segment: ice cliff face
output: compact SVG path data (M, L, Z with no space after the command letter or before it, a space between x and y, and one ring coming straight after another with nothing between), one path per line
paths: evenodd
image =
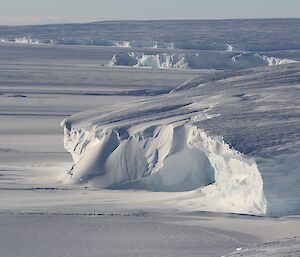
M232 72L219 72L198 78L184 84L168 94L126 105L117 106L108 113L97 109L74 115L64 121L65 147L73 156L74 164L66 178L67 183L89 183L97 187L125 189L145 189L155 191L175 191L184 193L177 203L195 210L206 210L253 214L282 215L300 213L299 199L300 193L298 185L299 181L300 133L299 135L300 119L299 93L300 67L297 63L287 65Z
M264 198L262 178L255 161L246 157L231 148L220 138L212 138L203 131L194 126L175 123L161 126L148 126L129 131L122 129L104 130L95 135L89 131L85 132L65 129L65 146L73 155L75 165L69 173L69 182L90 183L97 187L127 189L131 188L158 191L188 191L195 190L200 197L209 199L217 197L222 201L230 203L231 207L228 211L241 213L262 214L266 213L266 202Z
M255 53L224 51L216 52L215 50L210 52L188 53L171 54L165 53L152 54L150 53L142 53L134 52L115 54L112 58L108 65L111 66L122 66L143 67L165 69L195 69L238 70L248 68L269 66L293 63L297 61L272 57L267 56Z

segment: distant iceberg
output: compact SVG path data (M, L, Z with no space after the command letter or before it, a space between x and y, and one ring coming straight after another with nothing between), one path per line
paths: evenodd
M212 52L186 53L172 54L164 53L150 54L134 52L115 54L107 66L124 66L141 67L165 69L205 69L228 70L235 70L248 68L287 64L297 62L289 59L283 59L262 55L255 53L237 52L229 51L217 52Z

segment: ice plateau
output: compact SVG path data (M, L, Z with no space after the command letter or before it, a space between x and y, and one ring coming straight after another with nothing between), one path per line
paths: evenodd
M299 184L300 176L299 168L300 146L300 97L299 93L300 65L296 63L280 66L266 67L237 71L222 71L208 74L187 82L167 94L123 105L118 105L109 112L100 109L96 109L75 114L63 121L65 147L72 155L74 164L64 180L69 183L88 183L98 187L121 189L144 189L156 191L177 191L184 192L178 203L195 210L204 210L263 215L278 215L299 214L300 208L298 200L300 196Z

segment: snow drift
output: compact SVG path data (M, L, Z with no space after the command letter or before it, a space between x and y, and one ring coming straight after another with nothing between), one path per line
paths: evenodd
M254 53L249 53L233 52L230 46L229 50L224 52L210 52L192 53L170 54L166 53L154 54L147 54L134 52L115 54L112 58L108 65L111 66L123 66L144 67L166 69L208 69L233 70L257 67L287 64L297 62L293 60L270 57Z

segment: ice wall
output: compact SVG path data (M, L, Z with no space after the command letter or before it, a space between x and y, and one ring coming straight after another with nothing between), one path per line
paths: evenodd
M65 146L72 155L74 160L74 166L70 171L67 180L71 183L89 183L97 187L127 189L131 188L158 191L172 191L181 192L194 190L198 197L207 200L216 198L227 203L225 211L240 213L248 213L261 215L266 213L266 202L264 198L262 177L255 162L232 149L220 138L212 138L203 131L194 126L179 124L171 124L160 126L146 126L134 131L121 129L105 130L98 132L78 130L65 126Z
M141 67L165 69L205 69L228 70L236 70L257 67L269 66L293 63L297 61L287 59L283 59L262 55L255 53L225 51L223 52L211 52L189 53L170 54L166 53L152 54L134 52L115 54L112 58L108 65L111 66L124 66Z

